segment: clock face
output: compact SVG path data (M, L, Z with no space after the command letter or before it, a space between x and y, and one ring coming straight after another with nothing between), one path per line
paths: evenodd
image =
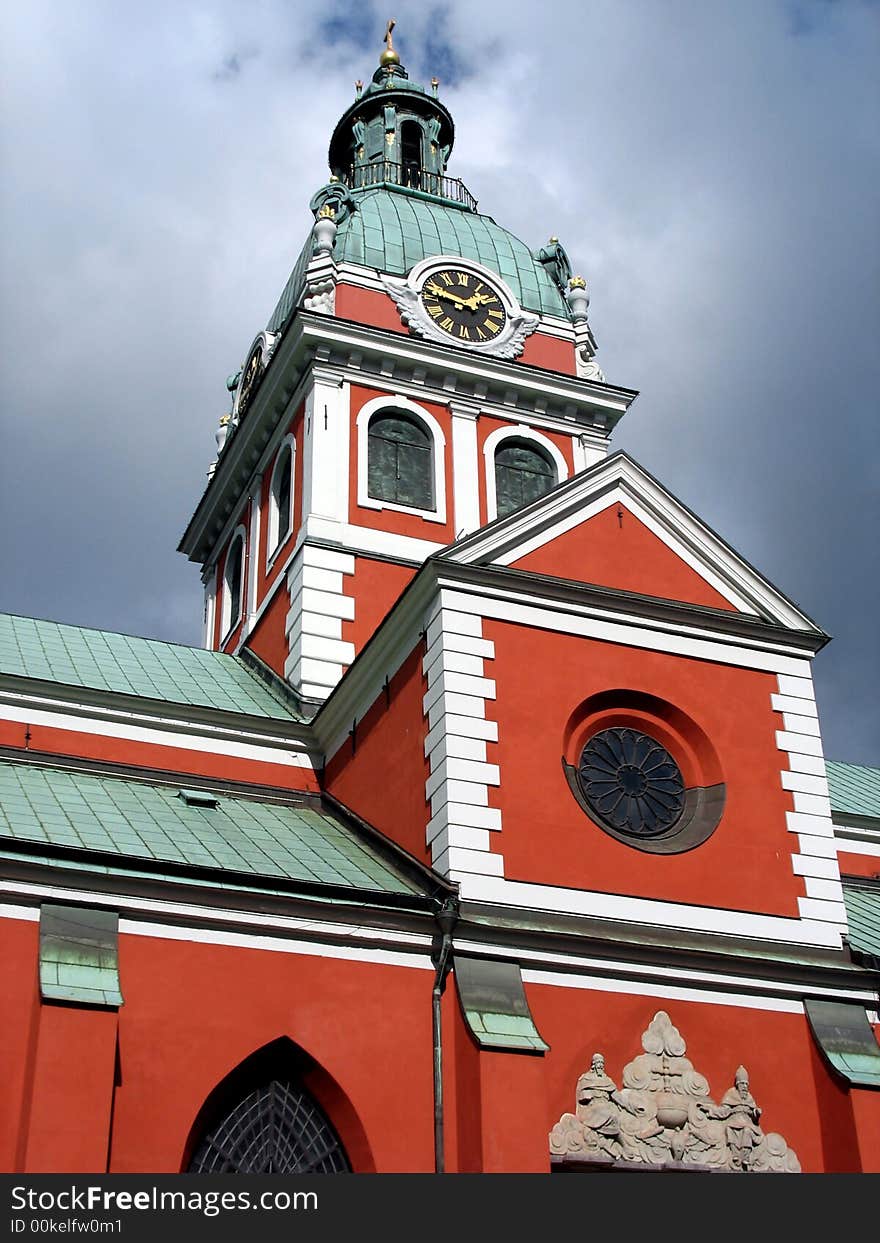
M421 289L420 297L425 310L436 326L458 341L475 344L491 341L501 333L507 318L503 303L495 289L479 276L467 270L451 267L434 271L425 281Z
M258 345L252 352L242 374L238 406L238 415L240 419L247 408L256 385L261 376L263 368L263 353L262 346Z

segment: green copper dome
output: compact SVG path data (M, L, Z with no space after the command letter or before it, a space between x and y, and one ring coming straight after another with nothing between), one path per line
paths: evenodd
M337 263L351 262L394 275L405 275L419 261L442 253L477 261L504 279L525 309L568 319L568 305L545 267L520 240L489 217L396 190L383 188L356 194L357 208L340 224L333 253Z
M336 264L352 263L401 278L423 259L441 255L458 256L482 264L508 284L523 309L570 320L564 289L572 270L556 238L536 253L490 217L478 213L476 201L461 181L447 175L447 164L455 135L452 117L437 96L438 80L433 78L430 91L410 80L390 37L395 24L392 20L385 31L386 49L369 85L357 83L357 96L336 125L328 152L332 179L313 196L310 206L315 216L328 211L338 226L331 253ZM307 242L267 327L271 331L282 331L299 300L312 250L312 237Z

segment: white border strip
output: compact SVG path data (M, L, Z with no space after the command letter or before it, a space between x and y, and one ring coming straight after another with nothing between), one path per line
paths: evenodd
M0 703L0 719L99 736L116 738L133 742L222 755L265 763L275 763L314 771L314 766L303 745L293 740L285 747L279 745L279 739L272 737L271 741L237 742L222 736L165 730L132 724L126 724L96 716L84 716L14 706L8 703Z
M119 932L163 939L362 961L434 971L430 956L431 937L411 933L390 931L365 925L349 925L207 907L72 889L55 885L32 885L24 882L0 881L0 893L31 898L34 902L57 901L121 910ZM0 902L0 917L39 921L39 906L28 908L12 903ZM218 928L217 923L248 925L260 924L266 927L266 934ZM200 927L154 921L164 914L179 919L198 919ZM298 939L294 934L307 932L323 938L333 937L335 941ZM374 946L349 945L353 941L373 942Z

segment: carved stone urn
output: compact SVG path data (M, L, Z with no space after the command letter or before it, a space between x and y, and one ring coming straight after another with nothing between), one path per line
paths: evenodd
M657 1120L665 1129L674 1131L682 1128L687 1123L689 1115L688 1102L679 1095L671 1092L659 1092L656 1096Z

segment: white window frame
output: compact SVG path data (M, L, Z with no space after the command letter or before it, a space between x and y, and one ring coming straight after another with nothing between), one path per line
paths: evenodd
M366 402L359 412L357 418L358 465L357 470L357 504L362 507L377 510L385 509L417 516L432 522L445 524L447 520L446 507L446 466L445 457L446 437L437 419L426 409L400 394L390 394ZM380 412L392 414L395 410L407 414L423 425L432 440L433 492L436 506L430 510L375 498L368 496L368 443L369 425L372 417Z
M551 459L556 469L557 475L556 486L569 478L569 469L564 456L556 444L547 437L526 426L512 426L497 429L488 436L483 446L487 509L487 522L493 521L497 516L497 494L495 474L495 456L498 449L507 440L519 440L533 443L545 452Z
M291 535L293 526L295 466L296 458L296 441L292 432L283 438L278 448L274 463L268 491L268 506L266 560L266 569L269 570L278 554ZM291 480L288 517L286 529L282 531L281 515L275 491L280 465L286 447L290 447Z
M221 648L244 617L244 596L248 565L248 553L247 532L244 525L240 524L234 531L228 545L223 571L220 640ZM232 597L229 570L231 563L231 555L235 545L240 538L242 545L242 564L238 606L238 616L233 626L232 621Z

